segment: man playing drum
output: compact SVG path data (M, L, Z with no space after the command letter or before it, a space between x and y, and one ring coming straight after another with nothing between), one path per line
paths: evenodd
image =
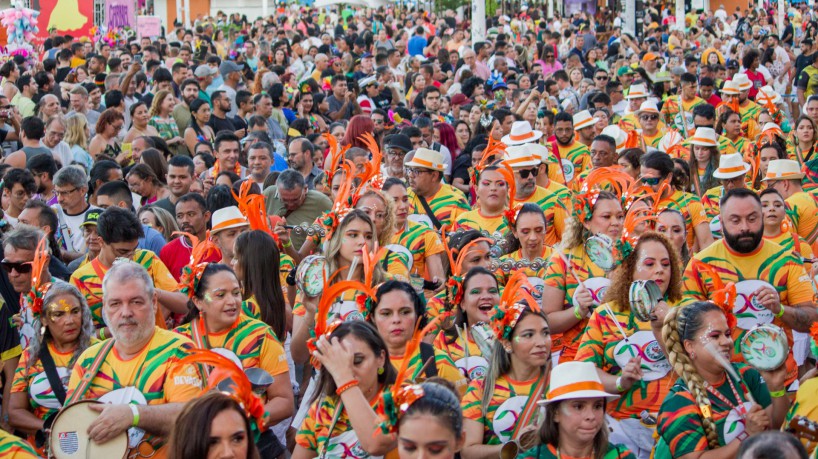
M178 334L156 327L154 317L158 306L156 292L147 271L140 265L131 261L120 260L107 272L103 282L103 316L114 338L90 347L82 354L74 367L69 384L67 405L83 399L96 399L105 403L91 407L101 414L88 426L87 434L95 443L102 444L127 430L129 439L128 457L152 457L157 451L162 458L162 448L176 417L186 402L201 393L202 381L199 369L192 365L178 365L179 361L194 347L190 340Z
M685 270L682 289L683 293L682 306L698 301L707 301L717 288L710 273L700 268L696 261L703 262L715 269L725 284L731 282L735 283L736 296L733 311L737 319L737 329L733 333L735 348L733 361L743 361L739 345L746 332L756 326L771 323L784 329L792 350L792 330L807 332L810 326L816 319L816 311L813 302L813 291L803 265L788 251L778 245L763 239L762 209L759 197L751 190L742 188L729 190L721 199L720 214L724 238L698 253ZM786 360L788 384L795 380L798 372L791 350Z

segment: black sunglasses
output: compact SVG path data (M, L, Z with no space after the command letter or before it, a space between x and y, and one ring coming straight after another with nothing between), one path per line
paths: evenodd
M537 177L539 172L538 168L534 168L532 169L528 169L520 170L519 173L521 178L526 179L531 175L534 177Z
M644 115L639 117L641 118L639 119L648 120L657 120L659 117L659 115Z
M20 274L29 274L32 270L32 262L12 262L5 260L0 261L0 265L5 272L10 274L14 269Z
M608 76L598 76L594 78L597 80L607 80L609 79Z

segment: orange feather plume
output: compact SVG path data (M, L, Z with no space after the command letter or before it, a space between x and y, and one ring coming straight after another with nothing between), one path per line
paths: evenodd
M317 307L315 319L315 326L313 330L313 335L307 342L307 346L311 354L317 350L315 343L322 336L330 332L329 322L329 317L332 306L337 299L342 296L344 292L360 290L367 291L367 287L360 282L354 281L342 280L325 287ZM316 369L320 366L316 358L311 361ZM329 278L331 279L338 275L341 271L337 271ZM329 282L325 280L325 285Z
M713 284L713 290L710 296L711 300L722 309L727 319L728 325L731 329L735 327L736 323L736 319L733 310L733 306L737 297L736 287L733 282L724 283L715 268L695 258L692 261L692 265L695 271L703 272L709 275ZM700 286L703 292L705 286L700 284L703 282L699 276Z
M371 160L364 165L364 171L356 177L361 179L361 183L364 184L368 182L379 174L383 156L377 141L371 133L365 132L358 137L359 140L366 145L372 156Z
M263 403L253 392L251 384L243 370L237 366L235 362L213 351L202 349L190 349L187 356L177 363L181 365L206 365L214 367L209 376L207 385L202 393L215 389L219 383L228 378L233 382L231 395L238 400L248 414L255 419L260 431L264 431L265 415L265 409Z
M764 107L768 109L771 115L775 114L779 109L772 103L773 97L769 94L767 94L764 90L760 89L759 92L761 97L757 96L756 98L757 102L760 98L765 100Z
M48 239L48 233L45 233L38 243L35 249L34 257L31 263L32 268L31 283L31 290L26 294L33 316L39 316L42 311L44 297L51 285L48 279L44 279L49 260Z
M495 335L498 339L510 339L512 332L523 312L524 308L520 301L525 301L531 310L538 313L540 312L540 308L537 302L530 293L533 288L530 283L526 274L522 271L517 271L508 281L502 295L499 303L495 308L495 312L491 319L491 326L494 331Z
M625 193L631 186L633 182L633 178L618 167L603 167L594 169L589 173L582 188L584 192L596 189L611 191L621 198L625 195Z

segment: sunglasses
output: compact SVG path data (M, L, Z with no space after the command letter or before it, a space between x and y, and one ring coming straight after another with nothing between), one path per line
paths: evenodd
M534 169L528 169L520 170L519 172L520 176L522 179L526 179L531 175L536 178L538 175L539 170L536 168L532 168Z
M656 186L661 182L661 178L659 177L640 177L640 181L644 184L650 186Z
M606 76L599 76L594 78L597 80L601 80L600 81L604 80L608 80L609 78Z
M640 119L645 120L657 120L659 117L659 115L644 115L640 117Z
M32 262L12 262L5 260L0 261L0 265L6 273L11 273L14 269L20 274L29 274L32 270Z

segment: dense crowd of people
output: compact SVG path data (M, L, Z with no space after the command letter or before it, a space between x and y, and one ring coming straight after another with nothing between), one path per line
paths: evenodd
M455 11L278 6L273 15L251 21L237 13L197 19L190 29L176 23L164 36L136 38L118 30L102 37L75 37L53 30L41 53L15 54L0 65L0 163L2 260L0 264L0 349L2 393L0 457L257 458L544 458L607 459L814 458L818 453L818 310L816 306L818 223L818 6L768 4L674 15L674 4L647 2L637 31L624 14L600 7L596 13L552 14L542 5L488 11L486 37L471 36L472 18Z

